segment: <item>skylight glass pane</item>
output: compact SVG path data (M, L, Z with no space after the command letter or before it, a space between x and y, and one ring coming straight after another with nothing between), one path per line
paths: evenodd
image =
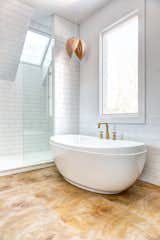
M24 46L21 57L21 62L24 62L37 65L41 65L45 52L49 42L49 38L43 35L30 31L28 31L27 34Z

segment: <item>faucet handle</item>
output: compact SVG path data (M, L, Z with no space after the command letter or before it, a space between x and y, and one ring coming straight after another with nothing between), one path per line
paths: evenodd
M116 132L117 131L112 131L112 140L116 140L117 139Z
M104 131L100 131L99 134L99 138L102 139L103 139Z

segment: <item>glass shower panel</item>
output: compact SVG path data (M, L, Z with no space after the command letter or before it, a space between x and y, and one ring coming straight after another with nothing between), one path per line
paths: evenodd
M23 144L23 150L24 154L23 161L24 166L27 165L38 164L46 162L52 161L53 155L49 143L49 139L53 132L53 118L52 99L53 101L52 92L52 53L54 41L48 37L48 42L46 38L45 39L46 46L44 52L44 41L43 46L39 50L43 49L43 57L39 51L41 58L41 62L37 61L37 64L33 64L34 60L34 53L32 57L25 59L32 59L32 64L28 60L20 63L23 67L23 125L24 129ZM32 46L33 41L30 41L25 49L25 56L27 55L26 50L28 48L28 55L32 54L29 50L33 51ZM41 33L38 34L42 39ZM22 60L23 58L23 51L22 53ZM37 53L36 58L37 60Z

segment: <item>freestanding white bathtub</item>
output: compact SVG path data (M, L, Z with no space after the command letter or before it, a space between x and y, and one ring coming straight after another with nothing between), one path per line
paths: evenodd
M133 184L140 175L144 167L146 156L147 149L143 143L130 141L120 140L113 141L104 139L102 140L96 137L92 137L79 135L58 135L51 137L50 142L54 150L55 154L55 163L59 171L66 180L72 184L81 188L91 191L99 193L108 194L113 194L118 193L125 190Z

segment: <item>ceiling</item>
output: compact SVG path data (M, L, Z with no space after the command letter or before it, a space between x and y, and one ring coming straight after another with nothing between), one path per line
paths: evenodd
M39 17L43 15L47 15L56 14L60 16L62 16L74 22L79 23L91 15L98 9L103 7L110 0L20 0L34 7L35 9L35 16Z

